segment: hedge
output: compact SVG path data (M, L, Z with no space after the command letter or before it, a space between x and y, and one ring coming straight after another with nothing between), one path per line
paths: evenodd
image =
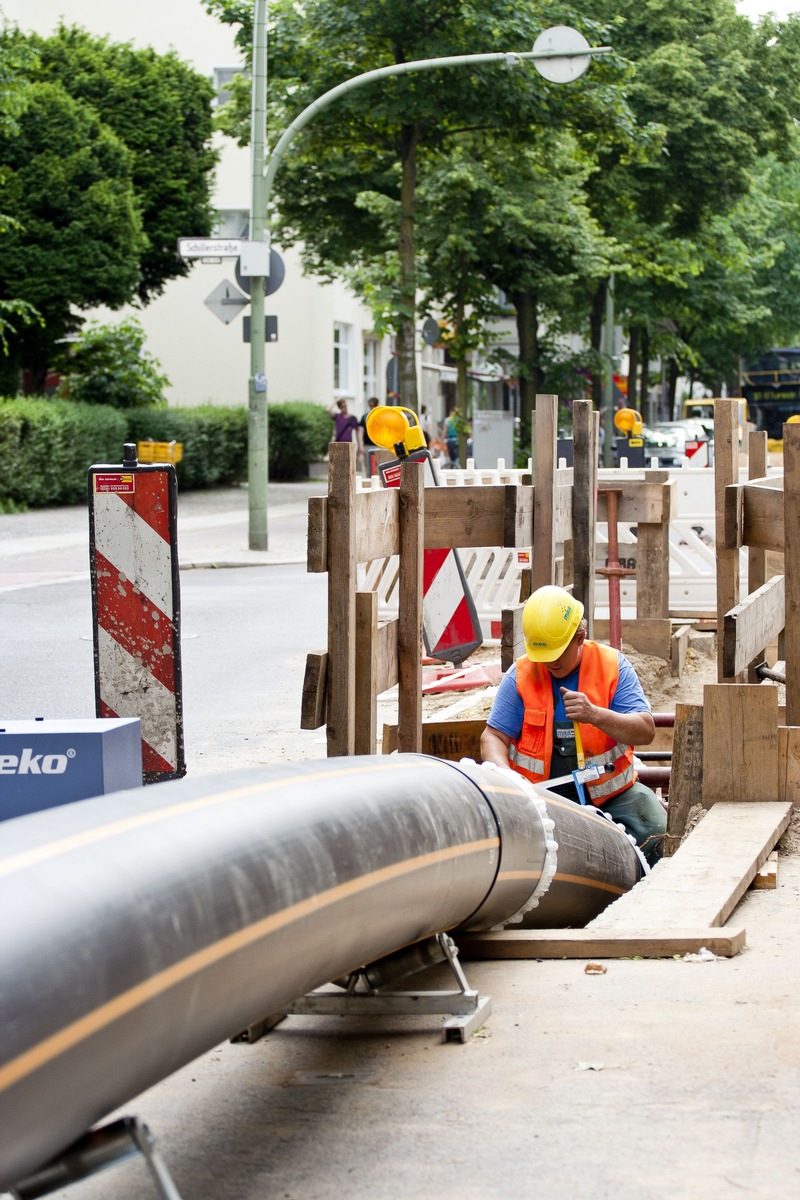
M183 442L183 460L177 465L178 487L187 490L232 484L246 480L248 415L244 407L199 406L194 408L122 409L58 399L0 397L0 511L84 502L86 495L88 466L95 463L121 464L123 443L150 439ZM293 401L269 406L269 474L274 481L306 479L308 463L324 457L332 434L332 421L325 409L313 402Z

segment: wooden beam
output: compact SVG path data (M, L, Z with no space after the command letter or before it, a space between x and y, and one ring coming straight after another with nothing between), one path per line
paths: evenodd
M742 502L740 544L765 550L784 551L784 502L783 491L771 486L763 486L763 482L741 484ZM784 482L779 477L778 482Z
M461 720L456 719L449 721L424 721L421 726L421 752L446 760L459 761L466 756L480 762L480 738L486 724L484 719ZM387 755L398 748L397 725L383 724L382 752Z
M736 400L720 399L714 403L715 466L714 470L715 494L716 568L717 598L717 629L722 630L724 614L737 606L739 602L739 552L737 548L729 548L723 545L725 522L725 488L739 481L739 454L738 405ZM723 672L721 641L718 647L718 679L723 680L729 678Z
M766 477L768 468L768 440L766 431L751 430L748 435L748 479L752 480ZM766 563L767 554L765 550L750 547L747 554L748 566L747 585L749 594L756 592L768 579ZM755 684L759 681L756 675L757 658L748 663L747 674L747 682Z
M724 925L790 821L791 804L776 802L740 802L719 802L713 806L672 857L662 860L642 883L613 903L586 927L598 933L685 929L694 930Z
M357 493L355 497L355 553L358 564L396 555L399 549L399 494L397 488L383 488Z
M327 571L327 496L309 497L308 506L307 549L307 569L309 573L322 573Z
M504 673L514 662L525 653L524 643L522 631L522 612L525 604L520 604L511 608L502 610L501 619L501 668Z
M369 755L377 753L377 697L378 693L377 662L378 597L375 591L358 591L356 595L355 674L355 738L354 753Z
M775 890L777 886L778 860L778 851L774 850L770 854L765 862L755 875L751 887L755 890Z
M732 685L715 684L704 687L704 722L703 799L706 806L719 802L774 802L778 796L778 719L777 688L760 688L744 684Z
M554 522L555 516L555 466L556 462L558 397L554 395L537 395L535 413L535 480L534 517L534 548L532 568L532 585L534 591L541 587L555 582L555 561L556 555Z
M356 448L354 443L335 443L330 444L327 516L328 568L328 695L327 748L330 757L354 754L355 741L355 608L356 574L354 507Z
M665 486L663 482L656 479L640 480L627 480L618 477L613 479L601 479L598 483L598 519L602 522L607 520L607 504L605 493L610 490L621 490L618 506L618 520L622 522L660 524L664 518L664 497L669 497L671 506L677 483L673 481Z
M739 605L724 616L723 635L723 673L726 678L743 673L756 657L761 661L765 649L778 635L784 627L784 577L779 575L774 577L749 595Z
M526 549L530 549L533 544L534 502L534 487L525 483L518 485L503 485L504 501L504 517L502 546Z
M800 727L778 725L779 789L778 799L792 803L794 807L800 807Z
M623 619L621 623L623 641L643 653L650 654L671 662L672 648L672 625L670 620L665 618L645 619ZM595 620L594 625L596 640L608 642L609 637L609 620Z
M399 511L400 533L399 566L398 669L399 696L398 700L399 750L419 752L421 745L422 689L422 644L423 556L425 493L422 463L410 461L402 463Z
M664 853L667 858L676 852L685 834L690 810L694 805L703 803L703 706L678 703L675 708L675 726L673 736L673 753L670 782L666 837L664 843Z
M784 641L781 656L786 660L786 695L787 725L800 725L800 425L786 423L783 427L784 478L785 574L786 595Z
M671 675L680 679L684 672L689 640L692 629L692 625L686 624L680 626L672 631L670 657Z
M637 619L669 618L669 527L672 490L669 484L659 484L663 490L662 507L662 518L659 523L639 522L637 526L636 579L637 586L636 607Z
M670 931L601 932L590 929L566 930L528 930L458 934L454 935L461 959L476 961L503 959L602 959L638 957L645 958L671 958L705 949L720 957L733 957L745 948L745 930L741 928L720 930L712 929L690 929L682 926Z
M430 488L426 490L424 544L426 549L486 547L503 546L506 529L506 490L514 485L487 485L478 487L448 487Z
M307 654L301 702L300 728L314 730L324 725L326 720L326 692L327 652Z
M398 648L398 634L399 624L398 617L379 622L377 632L376 656L377 660L377 689L378 695L396 685L399 679Z

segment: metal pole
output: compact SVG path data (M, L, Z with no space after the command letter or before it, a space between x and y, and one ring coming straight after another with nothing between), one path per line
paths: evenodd
M250 280L251 309L250 314L250 371L248 395L248 486L249 508L249 548L256 550L268 550L267 509L268 448L267 402L265 364L265 312L264 277L254 275ZM267 66L267 22L268 0L255 0L254 13L251 142L252 197L249 238L255 242L264 240L268 196L265 177Z
M614 277L612 273L606 286L604 351L607 359L604 393L604 426L605 432L603 454L603 463L606 468L613 466L614 426L613 420L614 414L613 370L614 332L615 309L614 304Z

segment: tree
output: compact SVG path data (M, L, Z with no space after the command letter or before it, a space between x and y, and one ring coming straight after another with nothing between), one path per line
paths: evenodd
M87 106L70 98L58 85L38 82L30 85L28 104L18 121L18 133L0 133L4 207L16 220L0 240L0 301L25 300L40 313L44 324L33 324L9 334L9 365L29 369L28 391L41 391L58 343L79 327L81 319L73 310L104 304L116 309L130 299L139 280L139 260L145 245L131 177L130 152Z
M26 390L40 391L59 342L81 327L80 311L102 304L114 309L138 297L143 303L161 291L168 280L187 273L190 265L175 254L176 238L183 233L206 234L211 230L211 172L217 157L211 147L211 84L175 57L113 44L80 30L61 27L50 39L8 30L0 38L0 55L26 55L27 98L16 129L0 126L0 157L5 211L16 223L0 241L0 302L34 304L44 322L8 333L9 357L5 374L10 383L23 367Z
M276 184L280 204L276 224L284 241L303 241L306 266L327 277L355 264L360 279L385 270L391 290L391 315L382 302L383 315L397 333L400 362L400 388L404 404L415 406L416 292L421 281L416 255L417 179L462 136L482 132L485 146L512 133L526 141L547 125L566 123L577 113L597 138L618 122L618 98L601 73L595 87L555 88L543 83L528 65L517 70L494 65L405 75L353 91L341 103L318 114L282 166ZM489 2L408 0L403 3L374 0L359 5L313 0L301 7L288 0L280 0L271 7L270 54L270 122L280 130L313 100L338 83L383 65L479 52L528 48L544 26L536 5L502 0ZM242 46L250 44L249 9L233 0L206 0L207 7L228 22L242 24ZM246 137L244 109L238 113L240 136Z
M130 317L115 326L94 322L84 328L64 360L63 376L58 395L80 403L103 404L118 408L149 408L166 406L164 391L170 382L160 369L160 364L145 348L145 333L138 321Z

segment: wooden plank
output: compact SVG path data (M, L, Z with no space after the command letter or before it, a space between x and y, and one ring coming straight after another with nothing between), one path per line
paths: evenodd
M521 484L519 485L503 485L504 499L504 514L502 546L507 547L530 549L533 544L534 496L534 488L530 485Z
M718 801L769 802L778 798L778 719L777 688L759 688L744 684L732 685L715 684L704 687L704 732L703 797L706 807Z
M620 931L695 929L721 926L731 914L788 825L792 809L790 803L739 802L717 802L673 855L662 860L642 883L613 903L586 927L597 932Z
M663 524L639 522L637 529L636 570L636 607L637 619L669 618L669 523L668 518Z
M779 575L774 577L744 599L739 605L724 616L723 635L723 672L726 677L732 677L744 671L755 658L763 660L763 652L773 639L777 638L784 625L784 606L785 598L784 577Z
M780 655L786 662L786 695L787 725L800 725L800 425L787 423L783 427L784 479L785 575L786 597L783 648Z
M443 487L426 489L424 543L425 549L487 547L502 546L505 533L505 521L506 487L498 484L476 487Z
M783 491L764 487L757 484L746 483L741 486L742 507L741 518L741 535L740 544L769 551L784 551L784 500Z
M308 504L307 550L307 569L309 573L322 573L327 571L327 496L309 497Z
M689 640L692 629L692 625L684 624L673 630L671 641L671 654L670 659L671 675L680 679L684 672Z
M534 591L540 587L555 583L555 560L556 556L554 522L556 449L557 443L557 419L558 397L554 395L537 395L535 413L535 476L533 561L532 566L532 586Z
M748 479L752 480L766 477L768 468L768 440L766 431L751 430L748 435ZM747 552L748 568L747 583L748 591L751 595L767 582L768 577L766 567L767 551L750 547ZM747 682L752 683L758 682L755 669L758 664L757 658L748 663L747 674Z
M485 718L442 721L423 721L421 727L421 752L444 760L457 761L465 757L480 761L480 738L486 724ZM398 746L397 725L383 724L382 753L392 753Z
M525 604L520 604L509 609L503 609L501 615L501 670L505 672L520 657L525 653L524 641L522 631L522 614Z
M777 886L778 860L778 851L774 850L770 854L765 862L756 874L751 885L754 890L775 890Z
M607 504L604 492L611 490L622 490L618 503L618 520L623 522L660 524L664 517L664 499L667 494L671 502L676 483L668 484L666 493L663 484L660 480L627 480L618 477L613 479L601 479L598 483L598 519L602 522L607 520Z
M744 928L717 930L680 927L668 932L661 930L635 932L601 932L590 929L566 930L527 930L458 934L454 937L461 959L477 961L500 959L603 959L636 957L657 958L695 953L703 948L721 957L735 957L745 946L745 932Z
M690 810L694 805L703 803L703 706L678 703L675 709L675 727L673 733L673 754L670 783L666 836L664 842L664 855L669 856L675 853L685 833Z
M659 657L670 663L672 652L672 625L670 620L666 618L658 619L654 618L649 620L631 619L623 619L621 623L622 633L622 641L643 653ZM595 639L602 642L609 642L609 621L596 619L594 623Z
M354 443L331 443L329 451L328 503L327 508L328 574L328 657L327 684L328 698L327 749L330 757L354 754L355 739L355 606L356 578L354 505L355 485L356 447Z
M378 603L377 593L370 591L358 591L356 595L355 674L355 714L354 753L368 755L377 753L377 649Z
M778 798L792 803L794 807L800 807L800 727L779 725L778 730L779 789Z
M572 502L573 490L571 481L568 485L561 484L557 485L554 491L553 526L554 543L557 548L572 538L573 528Z
M739 602L739 550L723 546L725 523L725 490L729 485L738 483L739 469L738 405L735 400L719 399L714 405L715 464L714 472L715 502L717 609L717 629L722 630L724 614L734 608ZM723 680L728 678L723 672L721 639L718 648L718 679Z
M397 617L379 622L377 632L376 654L377 662L377 691L379 695L397 684L399 677L398 652L398 636L399 622Z
M327 652L307 654L306 667L302 691L300 725L301 729L317 729L326 723L326 688Z
M396 555L399 549L399 494L397 488L383 488L357 493L355 497L355 555L358 564Z
M401 472L399 515L400 529L398 623L398 682L399 686L398 709L398 744L401 751L419 751L421 743L422 693L422 629L424 520L426 492L423 481L423 464L411 461L403 464Z

